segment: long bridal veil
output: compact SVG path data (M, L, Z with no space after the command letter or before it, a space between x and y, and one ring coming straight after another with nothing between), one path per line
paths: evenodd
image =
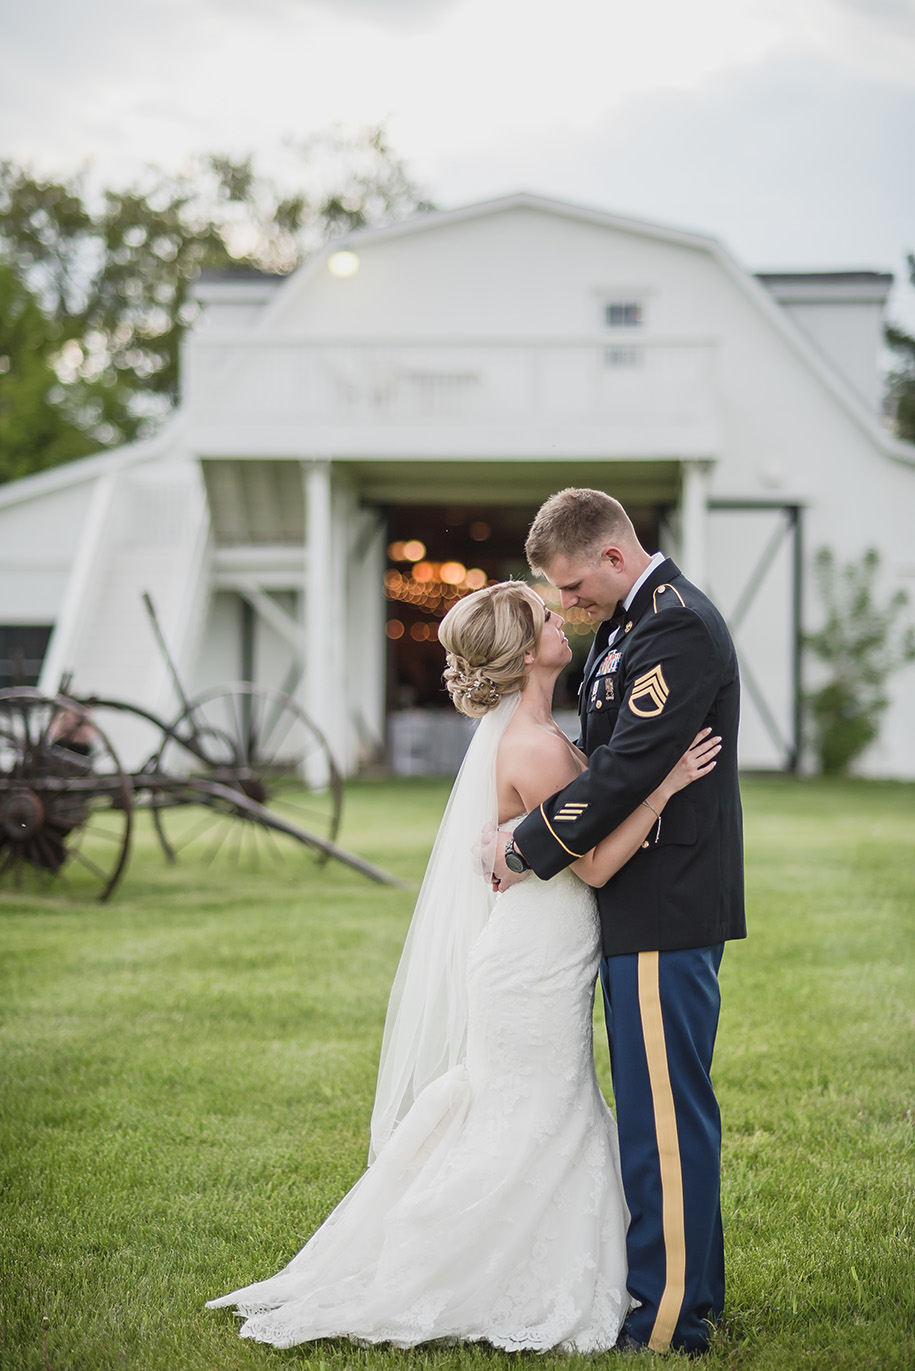
M507 696L480 720L455 781L426 870L389 999L371 1127L370 1163L375 1159L423 1089L462 1061L466 1049L468 1004L466 967L469 953L490 916L495 900L486 871L491 873L492 863L481 857L481 833L498 828L496 766L499 743L520 701L520 692Z

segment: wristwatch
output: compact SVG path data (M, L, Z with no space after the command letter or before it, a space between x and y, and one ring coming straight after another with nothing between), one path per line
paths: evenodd
M507 842L504 855L506 865L510 871L516 874L521 874L532 869L530 865L515 845L514 837L512 835Z

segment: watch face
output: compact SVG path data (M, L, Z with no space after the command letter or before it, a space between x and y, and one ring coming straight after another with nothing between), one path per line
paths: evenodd
M525 869L525 862L512 843L507 846L505 856L506 864L509 870L516 874L521 874Z

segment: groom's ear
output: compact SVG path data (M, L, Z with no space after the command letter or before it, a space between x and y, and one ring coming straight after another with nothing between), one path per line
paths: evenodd
M618 569L625 563L625 558L621 549L617 545L610 544L601 549L600 558L602 562L608 562L614 569Z

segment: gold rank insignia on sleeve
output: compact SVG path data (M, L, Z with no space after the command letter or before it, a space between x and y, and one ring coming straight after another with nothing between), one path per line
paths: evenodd
M572 822L578 819L589 806L585 803L565 803L561 809L554 816L555 821L567 821Z
M650 718L660 716L670 694L660 664L635 680L629 699L629 707L632 713L640 717Z

